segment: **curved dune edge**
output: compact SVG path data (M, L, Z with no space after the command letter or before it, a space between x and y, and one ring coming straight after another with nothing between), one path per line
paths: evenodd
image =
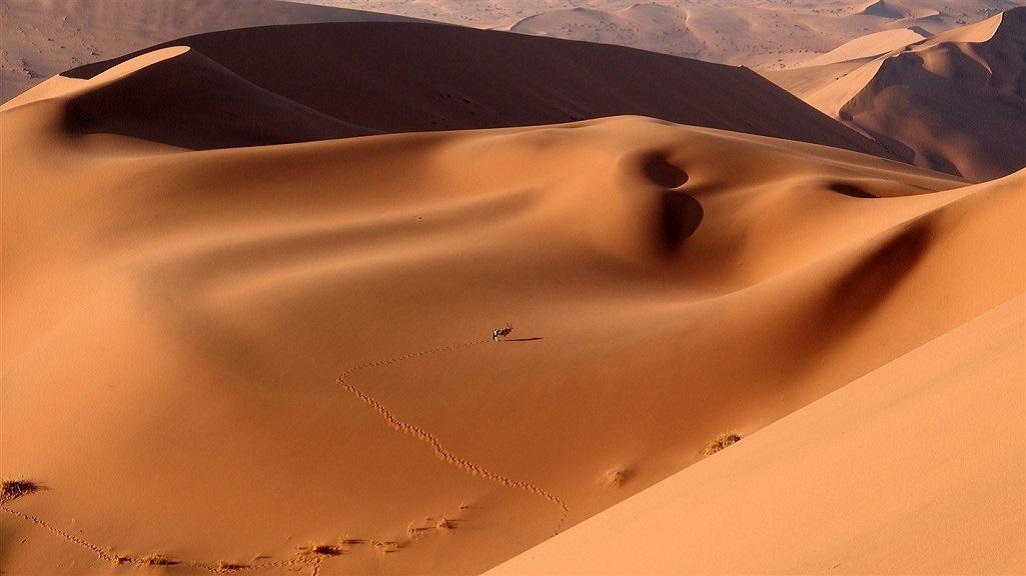
M564 510L545 497L466 470L485 470L565 502L569 527L696 462L705 443L723 429L757 430L1022 292L1023 173L985 186L838 149L628 116L527 128L383 135L283 145L187 151L117 134L73 132L62 119L74 97L46 99L3 111L1 151L3 199L2 425L5 439L2 477L27 477L49 488L10 505L114 554L142 557L152 551L208 567L222 560L255 564L287 562L306 544L356 540L350 552L318 561L324 573L480 572L549 538ZM5 555L5 571L95 573L111 563L4 513L0 521L16 543ZM517 328L508 341L467 347L508 322ZM374 403L335 384L340 373L367 364L346 379Z
M1026 423L1024 345L1024 295L1020 295L748 437L738 443L485 573L490 574L648 574L777 573L807 574L926 573L1022 573L1026 568L1023 485Z

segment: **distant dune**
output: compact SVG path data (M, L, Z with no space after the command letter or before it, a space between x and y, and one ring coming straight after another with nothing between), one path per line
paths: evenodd
M828 65L764 74L815 106L860 132L868 134L913 164L979 181L1000 177L1026 167L1026 86L1021 80L1026 72L1026 7L1011 10L982 22L954 29L874 58L858 59ZM867 46L864 55L874 51Z
M498 3L491 0L268 0L157 0L131 1L61 0L5 0L0 6L0 102L4 102L53 75L70 68L105 60L176 38L200 33L253 26L345 21L388 21L421 19L480 28L511 29L546 36L609 43L757 69L777 69L802 64L842 44L875 32L916 28L932 34L986 18L1004 10L1024 5L1023 0L947 0L935 10L923 10L918 0L887 0L888 9L908 16L897 18L866 14L867 4L838 0L803 4L734 2L723 5L670 0L653 3L638 3L625 0L587 0L588 9L575 10L567 0L520 0Z
M251 147L379 128L371 101L344 100L354 122L323 121L319 107L299 96L328 100L387 78L407 83L410 108L420 115L431 88L377 67L332 70L331 59L378 63L415 54L403 43L430 38L466 58L445 61L450 71L513 57L513 47L540 46L556 60L526 58L522 70L556 62L559 49L620 49L433 26L358 24L272 28L196 37L192 47L151 51L119 65L90 68L90 78L55 77L2 108L2 476L39 482L45 489L2 502L5 572L79 574L125 569L156 573L148 564L177 561L176 574L206 574L220 565L257 567L257 573L481 573L699 461L703 446L720 431L738 430L745 436L890 363L1023 293L1024 175L984 186L844 149L629 116L533 127L392 134ZM659 61L683 67L699 103L705 90L747 115L737 102L759 97L761 114L780 125L792 117L793 99L763 89L752 73L663 57L632 73L664 77ZM486 83L449 89L456 102L487 96ZM490 121L530 102L489 100ZM610 71L626 74L646 60L612 60ZM445 104L454 100L435 93L439 110L478 110L469 104ZM902 461L872 463L884 476L902 473ZM887 513L887 500L868 500L857 511ZM307 59L326 67L300 86ZM266 45L227 41L274 38L281 62ZM506 342L492 342L492 329L512 325ZM713 119L731 118L712 104L699 112ZM1017 436L985 439L1014 451ZM355 38L370 52L337 51ZM391 33L391 53L371 40Z
M641 115L682 123L828 145L898 159L883 147L831 119L750 70L612 46L430 24L366 22L263 27L211 33L172 41L163 46L190 46L202 56L160 65L175 70L164 84L126 77L115 90L137 104L99 109L96 105L111 99L86 97L75 100L83 131L109 131L146 137L126 130L141 124L117 116L166 109L167 113L153 122L172 125L180 107L194 108L180 93L196 76L189 71L199 66L198 74L210 76L215 72L223 77L211 86L247 83L292 102L292 108L304 107L345 123L345 127L325 127L321 133L329 136L361 129L384 132L485 128L546 124L618 115ZM67 78L89 79L139 54L85 66L64 73ZM174 128L183 139L188 126L203 127L207 120ZM21 98L7 103L7 107L19 105ZM254 98L257 92L249 87L247 97Z
M661 0L657 2L637 2L629 0L518 0L506 3L483 0L297 0L303 2L392 13L481 28L506 29L532 34L621 45L757 69L779 69L801 65L843 44L872 33L915 28L931 34L984 19L1011 8L1024 5L1023 0L947 0L941 4L927 5L920 0L890 0L874 2L852 2L848 0L830 0L808 3L739 1L706 3L683 0Z

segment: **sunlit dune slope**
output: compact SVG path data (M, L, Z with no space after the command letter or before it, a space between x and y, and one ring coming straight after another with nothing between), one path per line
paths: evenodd
M171 50L85 80L56 78L39 97L0 111L2 238L0 431L4 440L0 475L42 482L47 489L4 504L4 572L131 573L153 551L178 559L177 573L204 573L223 560L260 567L259 573L280 573L283 566L333 573L471 573L486 570L697 461L704 443L721 430L755 431L1023 292L1023 174L999 185L966 187L960 180L894 162L832 148L630 116L541 127L383 135L273 146L210 149L236 127L259 125L266 107L239 107L238 124L203 133L186 117L155 125L159 142L104 131L75 130L76 102L134 117L142 112L121 88L148 71L198 65L223 73L193 51ZM267 103L279 120L311 114L222 77L227 94L194 90L182 98L197 115L226 97ZM344 548L344 555L304 554L297 548L317 543ZM491 342L490 332L509 323L515 329L505 342ZM177 126L194 151L168 146ZM256 85L262 78L214 61Z
M846 125L871 136L913 164L982 181L1006 175L1026 166L1026 82L1026 7L1013 9L976 24L954 29L875 58L765 74L826 113L843 121Z
M709 459L670 478L500 566L488 574L688 574L705 573L870 574L905 573L1020 574L1026 571L1024 476L1026 413L1024 402L1024 301L1021 295L774 424Z
M252 28L212 33L182 39L166 44L188 46L239 77L265 90L343 122L383 132L484 128L555 123L614 115L637 114L682 123L816 143L894 158L886 149L820 113L752 71L619 47L430 24L390 23L335 23ZM81 67L64 74L72 78L89 78L133 56ZM163 98L154 86L145 96Z

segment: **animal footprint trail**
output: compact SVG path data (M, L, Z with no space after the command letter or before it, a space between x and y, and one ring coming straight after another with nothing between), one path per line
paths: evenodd
M565 502L548 492L530 483L510 478L486 469L458 456L444 447L433 434L417 426L398 419L384 405L349 382L349 377L355 373L368 368L386 366L418 357L450 351L486 343L493 340L481 340L473 342L452 345L399 356L384 360L365 363L343 371L336 380L337 384L377 411L390 427L410 435L430 445L437 458L469 474L546 499L560 509L561 514L553 535L558 534L567 519L569 508ZM58 537L92 552L100 558L113 564L133 564L140 565L153 564L144 557L121 555L67 532L48 522L33 515L10 508L8 504L17 497L11 497L0 501L0 510L48 531ZM170 564L197 569L216 574L261 570L275 567L306 566L311 568L311 576L319 576L323 557L305 558L297 555L283 560L251 564L234 565L230 568L196 561L169 559Z
M76 544L93 552L103 559L113 563L117 558L102 548L66 532L47 522L34 516L12 509L5 505L0 505L0 509L17 517L39 526L68 541Z
M79 546L92 552L102 559L113 564L132 564L141 565L152 564L143 558L120 555L69 533L38 517L9 508L6 504L0 504L0 509L21 519L36 525L71 543ZM199 562L189 561L169 560L169 564L199 569L216 574L230 572L237 572L252 571L283 566L310 564L310 562L302 559L293 558L279 561L237 566L230 570L226 570L220 567ZM315 570L320 566L314 565Z
M561 514L553 535L558 534L566 520L569 512L569 507L564 501L550 493L530 483L510 478L483 468L455 454L443 446L433 434L413 424L400 420L386 407L377 400L364 392L351 383L350 376L366 368L385 366L422 356L431 355L487 343L492 340L481 340L465 343L452 345L395 357L386 360L370 362L345 370L338 376L336 383L342 388L355 396L379 413L389 426L398 431L408 434L430 446L437 458L473 476L479 476L503 486L519 489L527 493L546 499L560 509Z

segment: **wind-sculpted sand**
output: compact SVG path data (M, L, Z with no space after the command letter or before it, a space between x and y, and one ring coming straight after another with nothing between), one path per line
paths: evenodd
M1026 171L982 184L810 140L872 150L874 145L748 72L634 54L632 74L691 73L686 125L634 114L530 126L515 123L581 109L596 117L618 100L596 64L520 72L525 91L503 100L483 75L490 57L497 70L518 47L556 56L567 43L452 27L371 23L274 28L210 35L50 79L0 108L1 213L0 477L27 481L0 504L0 569L9 574L201 574L244 570L259 574L444 574L484 572L547 542L503 569L514 573L591 572L600 558L656 550L648 571L1022 571L1022 365L1022 297L1026 276ZM313 48L342 29L348 38L411 32L392 44L392 57L445 44L468 58L404 77L378 102L361 83L388 52L373 51L358 65L353 52ZM296 85L302 55L328 69L352 66L343 80L329 74ZM665 543L703 533L723 546L698 555ZM721 433L736 431L742 440L709 457L702 452ZM877 452L908 420L915 435L892 452ZM984 553L940 555L955 541L987 543ZM427 98L437 91L487 104L484 121L467 102ZM573 101L527 80L561 78ZM417 131L428 112L455 129ZM780 501L773 494L791 482L808 490ZM640 91L639 105L660 109L655 92ZM836 485L839 463L862 473ZM625 515L623 541L604 520ZM768 529L729 539L750 520ZM265 59L275 45L294 70ZM806 450L794 442L804 433L821 439ZM771 531L784 506L795 520ZM976 539L958 540L966 524ZM963 488L973 497L950 504ZM595 535L590 550L578 534Z
M1020 7L969 26L961 27L896 47L886 38L839 50L835 57L848 60L764 74L825 113L870 136L907 161L917 165L979 181L990 180L1016 172L1026 166L1026 85L1021 81L1026 64L1026 7Z

